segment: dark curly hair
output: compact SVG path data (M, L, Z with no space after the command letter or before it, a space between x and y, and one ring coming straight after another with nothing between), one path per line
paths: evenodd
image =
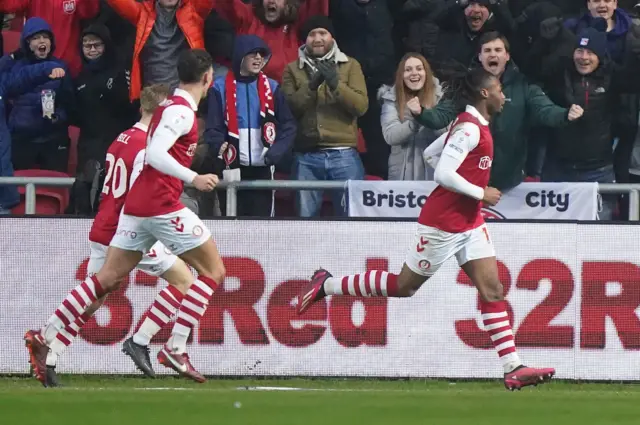
M298 11L300 6L301 0L286 0L284 11L280 17L276 22L268 22L265 17L264 0L253 0L252 5L253 3L254 14L266 25L277 27L294 24L297 20L298 16Z

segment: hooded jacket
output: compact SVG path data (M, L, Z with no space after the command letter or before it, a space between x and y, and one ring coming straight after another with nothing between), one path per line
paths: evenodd
M241 35L236 38L232 59L232 69L236 79L236 99L239 135L239 158L241 166L261 166L277 164L292 148L297 128L296 123L278 83L272 79L268 79L274 100L276 127L276 140L265 156L266 163L260 159L263 150L262 133L260 126L260 103L257 86L257 77L244 77L240 75L241 64L245 56L252 52L259 50L267 53L267 58L271 58L271 51L264 41L256 35ZM210 152L217 155L223 143L227 141L228 128L225 122L226 112L226 89L225 85L226 77L218 77L208 94L209 102L206 122L205 140L210 146Z
M78 48L82 51L82 39L85 35L92 34L98 37L103 41L105 48L103 55L95 61L90 61L82 55L83 67L79 75L75 80L75 107L71 123L81 129L78 146L78 165L80 169L88 159L94 159L102 163L111 142L123 131L130 127L135 121L137 114L129 101L129 87L127 81L127 73L118 57L116 50L113 45L109 31L104 25L94 24L83 31Z
M50 53L46 59L37 59L29 47L28 39L37 33L46 32L51 36L51 52L55 51L55 38L48 23L40 18L30 18L24 26L21 38L21 48L22 58L14 62L10 72L16 73L28 66L47 61L54 62L67 73L62 80L49 80L41 84L32 86L27 92L13 99L13 105L9 117L9 127L14 138L37 140L39 142L46 142L51 137L55 137L62 132L66 133L68 129L68 108L73 105L74 91L73 81L66 64L61 60L55 57ZM52 90L55 94L55 106L54 119L44 118L42 110L42 90Z
M75 76L80 69L81 65L80 56L76 48L81 31L81 21L92 19L100 12L100 0L1 0L0 5L0 12L12 13L29 18L38 17L43 19L50 24L58 41L54 55L65 61Z
M12 61L11 57L7 55L0 59L0 176L5 177L9 177L13 175L13 169L11 161L11 135L5 119L6 114L5 105L6 97L18 95L25 91L29 90L32 86L44 83L49 80L49 75L53 69L59 67L57 63L49 61L45 61L34 65L24 67L17 71L12 71ZM8 209L18 204L19 200L17 188L8 186L0 186L0 209Z

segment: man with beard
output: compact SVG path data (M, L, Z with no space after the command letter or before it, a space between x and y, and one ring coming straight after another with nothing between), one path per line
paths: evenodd
M333 26L329 18L315 15L304 24L300 36L307 41L299 50L299 59L286 66L282 87L298 125L299 130L294 145L295 157L293 177L298 180L363 180L364 169L356 148L358 136L357 119L365 114L369 105L365 81L360 64L354 59L342 53L333 37ZM312 217L318 215L322 201L322 191L307 191L298 191L297 208L301 217ZM343 191L333 191L333 204L337 215L344 215L346 210L342 206Z
M281 82L284 68L298 57L298 49L302 41L298 37L301 25L310 17L316 15L328 15L329 9L329 0L252 0L246 3L241 0L214 0L215 8L217 12L234 26L237 35L250 34L256 35L266 42L273 55L263 71L267 76Z
M23 57L13 63L10 73L15 73L31 65L48 61L56 62L65 72L65 77L59 80L51 80L39 85L35 85L28 92L12 99L13 104L8 121L10 131L12 135L12 153L14 169L21 170L39 167L43 169L66 172L68 163L70 141L68 135L68 112L73 109L74 86L66 63L53 56L55 41L50 25L41 18L30 18L25 24L21 38L21 53Z
M296 133L296 122L288 106L284 95L277 82L267 77L262 70L268 63L272 53L263 40L254 35L241 35L236 38L234 48L232 69L223 77L217 78L209 92L208 99L207 126L205 132L205 141L211 146L209 151L224 158L228 170L239 170L241 180L273 179L273 167L291 150ZM269 191L261 190L251 191L247 190L238 192L238 216L273 216L274 208L272 195Z
M538 86L529 83L510 61L509 44L505 37L496 32L490 32L483 35L479 42L480 47L478 58L484 69L501 80L506 101L503 110L494 119L490 125L494 140L494 157L489 184L503 191L514 187L523 181L527 155L528 133L532 126L562 127L582 116L582 107L572 104L569 109L557 106L546 96ZM439 103L433 110L423 109L417 120L423 125L433 128L433 116L447 110L449 121L453 120L457 112L452 101Z
M154 84L166 84L172 89L178 86L179 81L177 69L178 60L180 53L190 48L195 49L204 49L203 27L205 18L209 15L213 5L211 0L107 0L110 6L121 16L136 26L136 39L133 55L130 89L130 97L131 101L139 99L141 88Z

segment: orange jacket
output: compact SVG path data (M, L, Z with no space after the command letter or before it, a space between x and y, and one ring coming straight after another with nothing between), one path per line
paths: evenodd
M141 68L139 58L141 52L150 35L156 20L155 0L147 0L140 2L133 0L107 0L110 6L121 16L136 26L136 38L133 55L130 89L130 100L132 101L139 98L141 90ZM203 34L204 20L212 10L212 0L182 0L176 14L178 24L191 48L204 48L204 38Z

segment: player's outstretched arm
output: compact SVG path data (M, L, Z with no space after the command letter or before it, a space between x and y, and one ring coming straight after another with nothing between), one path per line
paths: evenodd
M458 169L471 150L472 150L478 145L480 138L480 130L476 125L469 123L463 123L451 129L452 133L447 143L444 147L436 168L434 177L436 182L447 189L470 197L477 200L482 200L484 197L484 189L469 182L457 172Z

